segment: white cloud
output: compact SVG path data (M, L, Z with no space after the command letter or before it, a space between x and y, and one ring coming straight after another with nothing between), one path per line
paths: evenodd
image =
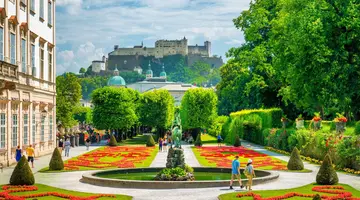
M83 0L57 0L56 3L56 5L61 7L65 7L68 13L72 15L75 15L81 11L82 1Z
M232 40L225 42L225 44L234 45L240 45L244 43L244 41L235 39L232 39Z

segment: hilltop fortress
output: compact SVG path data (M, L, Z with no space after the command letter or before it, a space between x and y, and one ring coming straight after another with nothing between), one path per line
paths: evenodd
M108 59L104 56L102 60L98 61L93 61L92 66L92 71L95 73L108 73L116 68L121 71L134 71L141 73L147 69L150 62L154 71L160 73L163 63L168 70L172 71L176 64L181 58L185 58L185 65L192 66L195 62L200 61L207 63L213 68L218 68L223 65L223 61L221 57L216 56L212 56L211 49L211 41L205 41L203 46L201 45L188 45L188 41L185 37L180 40L157 40L155 43L155 47L147 47L142 44L131 48L122 48L117 45L114 46L114 50L108 54Z

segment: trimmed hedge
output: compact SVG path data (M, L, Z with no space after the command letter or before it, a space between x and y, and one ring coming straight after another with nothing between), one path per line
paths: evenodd
M26 155L23 155L13 171L13 172L10 179L10 185L34 185L35 183L35 179L31 169L25 156Z
M63 170L64 168L64 164L60 153L58 149L59 148L55 148L52 155L49 165L49 170Z
M225 139L225 142L233 144L236 136L238 136L252 142L263 145L265 144L265 138L263 134L264 129L276 127L282 127L281 118L283 115L283 111L279 108L274 108L272 109L245 110L235 112L230 114L229 121L225 122L222 128L222 135Z
M116 139L114 135L111 135L110 138L109 146L117 146L117 142Z
M316 177L316 182L321 185L334 185L338 183L338 177L336 172L332 165L332 162L330 156L327 154L325 157L321 166Z
M155 142L153 136L152 135L148 135L148 137L146 145L147 147L151 147L155 146Z
M297 148L295 147L292 152L291 155L291 156L288 162L287 167L290 170L303 170L304 168L303 162L302 161L300 157L300 154Z

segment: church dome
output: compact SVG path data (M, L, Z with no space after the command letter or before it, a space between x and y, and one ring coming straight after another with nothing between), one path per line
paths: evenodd
M153 71L150 69L146 71L146 75L151 75L152 76L153 75Z
M108 81L108 86L113 86L117 87L126 86L126 82L125 81L121 76L115 76L111 77Z
M164 71L160 73L160 77L166 77L167 75L165 71Z

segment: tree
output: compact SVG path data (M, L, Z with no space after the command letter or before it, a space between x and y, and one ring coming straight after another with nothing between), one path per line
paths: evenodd
M290 158L288 162L287 167L290 170L303 170L304 168L304 166L302 160L301 160L299 151L295 146L291 154Z
M79 122L85 122L87 124L92 124L92 109L88 107L79 106L79 105L74 108L74 113L73 118Z
M82 67L81 69L80 67L79 73L81 74L85 74L86 73L86 69Z
M333 185L338 183L338 177L336 172L332 165L332 162L330 156L327 154L326 154L321 166L316 177L316 182L321 185Z
M60 153L58 149L59 148L55 148L52 155L49 165L49 170L63 170L64 168L64 164Z
M35 183L34 175L33 174L28 163L25 155L23 155L19 162L17 164L13 172L12 173L10 180L10 185L34 185Z
M139 93L132 89L126 88L104 87L95 90L92 95L92 101L94 106L93 111L93 124L97 129L104 130L116 130L118 139L121 140L123 131L127 131L131 128L137 123L138 119L136 112L137 106L137 102L139 98Z
M143 125L154 127L156 127L159 135L162 137L164 133L165 129L170 127L173 121L174 117L174 99L168 91L163 89L158 89L160 90L155 90L146 92L141 95L139 109L140 122Z
M184 129L191 129L193 137L195 139L200 132L201 128L209 128L214 119L217 117L217 97L215 93L212 89L197 88L193 89L189 89L183 97L181 104L181 108L180 112L182 123Z
M56 90L57 94L56 99L56 116L58 121L61 121L61 124L65 127L70 127L76 124L76 120L73 119L73 115L74 107L79 104L81 96L81 86L78 81L76 76L74 74L70 73L65 73L65 74L57 77L56 80Z
M194 143L195 146L197 147L201 147L202 146L201 133L197 135L196 140Z

